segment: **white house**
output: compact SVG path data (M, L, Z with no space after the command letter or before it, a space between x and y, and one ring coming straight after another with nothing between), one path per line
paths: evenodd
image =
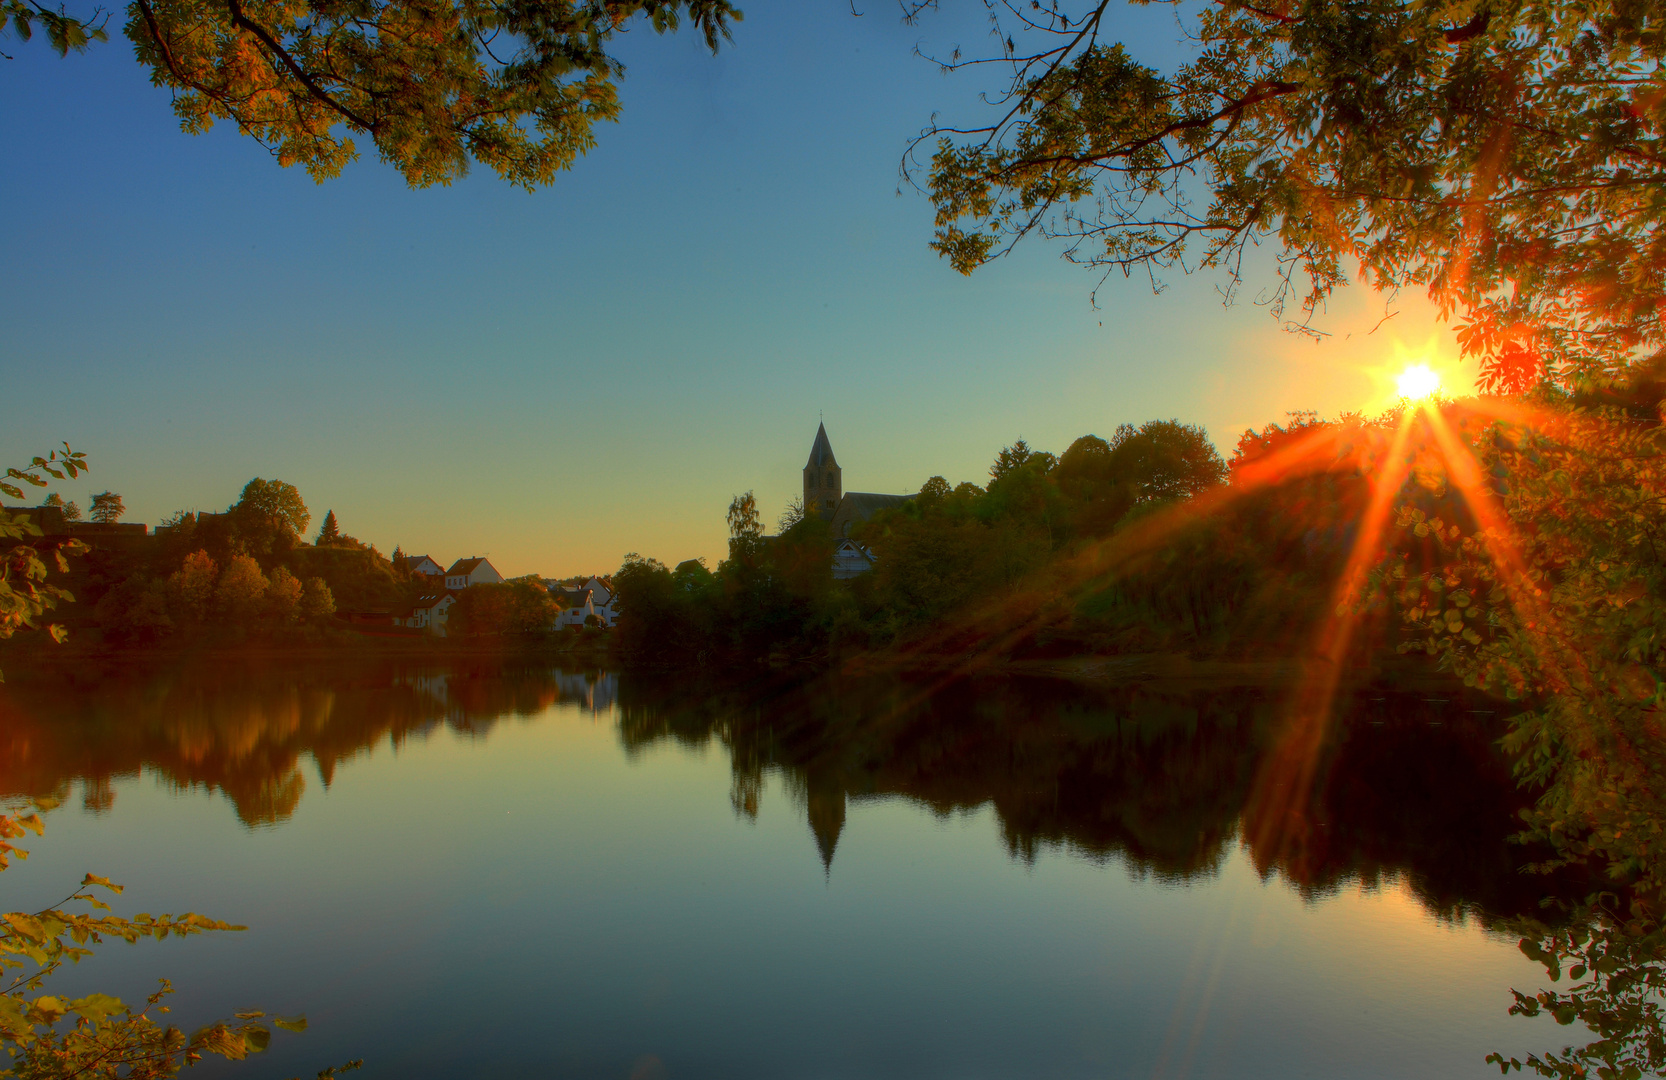
M408 609L396 615L396 623L407 628L422 629L435 636L446 637L446 622L449 610L456 600L455 593L435 590L420 595Z
M604 626L612 627L618 615L614 596L607 580L594 576L586 582L573 588L558 587L551 592L565 601L566 605L555 622L556 628L584 626L589 615L596 615Z
M875 560L873 553L865 547L846 537L838 541L833 554L833 577L837 580L847 580L859 576L872 568Z
M483 557L472 557L458 560L445 572L445 589L455 591L465 589L473 585L504 582L505 578Z
M417 556L404 556L402 560L403 568L413 573L429 577L440 577L445 575L445 569L428 555L419 555Z

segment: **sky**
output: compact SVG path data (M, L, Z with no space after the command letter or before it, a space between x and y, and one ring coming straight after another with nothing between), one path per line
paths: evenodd
M1096 278L1039 241L965 278L932 253L930 200L898 181L905 144L932 119L977 120L990 73L943 73L921 55L990 45L982 3L952 0L907 26L890 0L746 0L733 43L713 58L693 33L660 37L639 26L618 43L626 64L621 122L598 127L599 146L548 187L528 194L481 167L453 186L414 190L371 152L322 186L223 124L203 136L185 135L123 36L61 60L43 42L0 38L0 201L9 209L0 256L0 371L11 402L0 442L0 468L67 442L90 456L91 475L56 489L85 506L96 491L121 493L131 521L154 523L177 509L224 510L253 476L295 483L318 523L333 508L344 531L379 547L451 559L486 554L504 575L610 572L628 551L675 562L723 556L730 497L752 489L770 522L796 493L818 421L825 421L848 491L911 492L932 475L983 483L996 452L1016 439L1059 453L1076 437L1160 417L1204 425L1227 455L1241 432L1307 409L1326 415L1387 405L1398 369L1423 358L1466 389L1451 336L1419 297L1401 297L1386 323L1384 298L1358 287L1338 295L1318 322L1331 335L1320 343L1287 333L1253 299L1265 276L1223 306L1217 277L1109 281L1092 302ZM1125 8L1116 29L1137 59L1168 70L1187 55L1172 14L1163 6Z

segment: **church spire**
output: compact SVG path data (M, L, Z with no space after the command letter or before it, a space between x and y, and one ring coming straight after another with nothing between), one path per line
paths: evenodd
M818 515L827 520L833 519L842 495L842 472L833 453L824 424L820 424L808 460L803 472L803 504L806 515Z
M837 468L837 464L826 433L824 424L818 424L818 430L809 457L806 468L832 466Z

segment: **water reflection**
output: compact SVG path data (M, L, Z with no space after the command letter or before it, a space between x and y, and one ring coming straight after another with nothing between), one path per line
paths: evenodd
M990 679L937 684L830 681L763 694L754 688L696 693L650 681L628 680L621 686L620 731L628 749L668 739L690 745L719 740L731 755L736 811L754 815L766 773L777 772L803 808L824 863L831 869L848 801L903 795L944 815L989 804L998 814L1007 847L1015 858L1033 860L1040 848L1061 847L1092 859L1120 859L1137 873L1176 883L1214 874L1241 841L1262 875L1279 874L1310 899L1353 881L1372 886L1401 876L1429 910L1450 918L1472 913L1486 920L1536 910L1548 882L1520 871L1534 854L1510 842L1524 801L1494 743L1499 726L1485 698L1360 693L1325 753L1311 799L1275 848L1260 848L1239 828L1262 755L1270 751L1283 711L1279 692L1246 690L1183 691L1149 685L1095 691L1049 682Z
M100 813L114 805L113 782L148 770L178 790L205 789L227 795L244 825L267 826L284 822L295 812L308 786L301 762L310 757L326 790L338 768L385 741L395 749L407 739L424 737L440 726L478 738L507 717L532 718L561 702L601 715L611 710L616 694L616 677L597 673L485 668L440 671L369 665L362 667L294 670L264 666L203 668L191 666L146 673L109 671L66 694L62 686L27 685L9 688L0 699L0 795L57 802L79 783L85 809Z
M307 791L306 758L327 789L338 768L384 742L393 748L442 726L478 738L509 717L530 718L560 704L603 716L614 710L627 754L666 740L688 746L722 745L730 757L734 808L755 817L768 775L776 776L804 815L822 865L831 873L850 801L902 796L944 815L991 805L1013 857L1032 861L1043 848L1060 847L1093 859L1119 859L1137 873L1176 883L1215 874L1240 842L1263 875L1278 874L1311 899L1354 881L1370 886L1402 876L1427 909L1450 918L1472 913L1488 921L1535 911L1548 883L1519 871L1535 854L1509 842L1523 801L1493 743L1499 726L1485 699L1361 693L1325 755L1312 796L1275 848L1261 848L1239 828L1258 765L1273 743L1281 713L1279 692L1238 689L1188 691L1151 685L1105 689L1010 679L930 681L825 678L807 683L693 686L678 678L502 667L415 670L373 665L337 669L180 669L148 674L110 673L68 695L56 687L11 688L0 701L0 794L60 800L78 783L88 810L109 809L114 781L146 769L177 788L222 791L247 826L274 826L292 815Z

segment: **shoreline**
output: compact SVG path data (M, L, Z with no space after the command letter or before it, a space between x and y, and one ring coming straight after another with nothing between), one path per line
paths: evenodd
M699 670L735 674L812 670L849 676L937 674L953 677L994 676L1058 680L1088 686L1158 685L1194 689L1289 686L1329 662L1299 655L1245 658L1197 658L1181 653L1081 654L1042 658L1023 658L926 653L903 650L801 658L786 662L721 662L697 664L623 664L611 655L608 637L574 640L396 638L355 634L335 640L285 643L259 642L132 647L31 642L0 649L0 670L9 682L93 676L112 668L166 668L202 662L297 664L535 662L629 671ZM1354 685L1377 685L1407 690L1456 688L1462 682L1421 655L1375 654L1342 670L1341 682Z

